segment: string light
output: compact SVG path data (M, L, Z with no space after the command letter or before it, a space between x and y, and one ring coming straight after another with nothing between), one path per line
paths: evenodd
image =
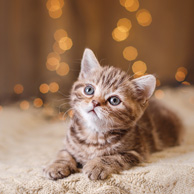
M56 71L57 74L61 76L64 76L68 74L69 72L69 65L67 63L61 62L59 67Z
M177 70L176 74L175 75L175 79L179 82L184 81L188 72L186 68L184 67L179 67Z
M132 46L130 46L126 47L123 51L123 56L126 60L130 61L135 60L138 55L137 49L136 48Z
M59 86L58 83L54 82L53 82L49 84L49 88L50 92L54 93L58 91L59 90Z
M137 20L140 25L143 26L149 26L151 24L152 20L152 19L151 15L149 11L145 9L142 9L138 11L136 15Z
M63 29L59 29L55 31L57 32L54 33L54 38L56 41L60 41L61 38L66 37L68 36L67 32Z
M156 85L158 88L161 84L160 80L157 78L156 79Z
M56 41L53 45L53 51L59 54L63 54L65 51L66 50L62 50L59 46L59 43L57 42Z
M64 37L60 39L59 42L59 47L63 50L65 51L66 50L72 49L71 48L73 44L72 40L70 40L72 39L68 37Z
M135 74L140 76L141 75L142 75L146 72L147 68L146 64L142 61L138 61L134 62L132 66L132 70Z
M48 93L49 89L49 88L48 84L44 83L42 84L41 84L39 88L40 92L44 94L47 93Z
M48 54L47 59L46 66L48 70L53 71L54 71L58 68L60 60L61 59L59 54L55 52L52 52Z
M157 99L162 99L164 96L164 92L161 90L159 89L155 91L155 94L154 94Z
M50 17L54 19L60 18L62 14L62 8L64 5L64 0L48 0L46 4L46 6L49 12Z
M38 108L42 106L43 104L43 102L41 98L36 98L35 100L34 98L33 105Z
M187 86L191 85L189 82L185 81L182 82L183 85L187 85Z
M29 109L30 105L28 101L25 100L20 103L20 107L22 110L26 110Z
M125 30L127 29L126 28L122 26L118 26L120 27L115 28L112 33L112 36L114 40L119 42L124 40L129 36L129 32Z
M175 75L175 79L180 82L183 81L184 81L185 77L185 76L184 72L180 71L177 71Z
M130 20L126 18L124 18L120 19L117 23L117 27L122 27L123 30L127 32L128 31L132 28L132 24Z
M14 87L14 92L17 94L19 94L23 93L24 87L20 84L16 84Z
M139 6L139 1L137 0L126 0L124 5L127 10L131 12L134 12L138 10Z

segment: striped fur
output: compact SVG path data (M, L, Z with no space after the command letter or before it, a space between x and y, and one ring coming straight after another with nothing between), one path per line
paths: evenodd
M179 145L182 139L182 125L180 119L171 111L154 100L150 100L148 105L148 99L153 91L153 76L143 78L131 81L131 77L121 70L117 68L106 66L102 67L98 64L96 59L92 52L87 50L89 56L85 53L84 57L87 58L82 60L82 67L79 78L73 85L71 93L71 106L74 111L73 117L71 120L70 126L65 139L65 148L59 152L56 160L47 167L44 171L47 177L54 180L68 176L73 173L78 171L77 167L80 165L83 166L83 171L91 180L104 179L112 173L116 173L128 169L142 161L146 160L150 153L157 151L169 146ZM120 98L121 102L118 106L112 106L108 100L112 96L116 96ZM92 85L95 90L94 95L88 96L84 93L84 88L88 85ZM92 103L93 99L98 102L99 106L95 107ZM95 113L89 110L95 109ZM93 62L93 66L89 63Z

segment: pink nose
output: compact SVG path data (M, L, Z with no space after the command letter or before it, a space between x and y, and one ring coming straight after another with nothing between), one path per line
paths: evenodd
M100 103L98 101L94 100L92 100L92 103L94 107L100 106Z

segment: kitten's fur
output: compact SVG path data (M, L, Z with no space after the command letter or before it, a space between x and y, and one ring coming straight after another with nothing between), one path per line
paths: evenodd
M71 106L74 111L74 115L72 119L66 136L64 148L58 154L56 160L43 170L47 177L54 180L66 177L73 173L78 171L78 164L83 165L83 171L91 180L104 179L112 173L117 173L120 171L128 169L142 161L145 161L151 152L161 150L166 147L179 145L182 140L183 131L181 122L175 114L155 100L148 101L154 91L156 81L154 75L147 75L131 80L130 76L126 73L117 68L105 66L105 67L100 66L96 58L91 50L86 49L81 63L81 71L78 79L73 85L71 93ZM122 102L116 106L111 105L108 101L110 96L118 96ZM84 93L84 89L88 84L92 85L95 89L94 95L89 96ZM95 108L93 101L98 104ZM95 112L91 111L93 108Z

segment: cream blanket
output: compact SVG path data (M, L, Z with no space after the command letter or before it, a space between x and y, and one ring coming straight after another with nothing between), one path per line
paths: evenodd
M164 151L153 154L148 162L123 172L118 175L114 174L104 181L90 181L81 173L74 174L67 178L56 181L48 180L42 176L42 167L54 157L57 151L61 148L66 126L65 122L59 121L47 121L42 110L31 109L26 111L22 111L15 107L5 107L0 113L0 194L24 193L53 194L63 193L72 194L127 194L132 193L136 194L145 193L153 193L172 194L170 193L190 194L194 193L194 106L189 102L189 98L194 95L193 87L188 89L170 90L165 90L165 95L163 101L169 106L179 113L182 117L186 128L186 136L185 141L182 146L170 148Z

